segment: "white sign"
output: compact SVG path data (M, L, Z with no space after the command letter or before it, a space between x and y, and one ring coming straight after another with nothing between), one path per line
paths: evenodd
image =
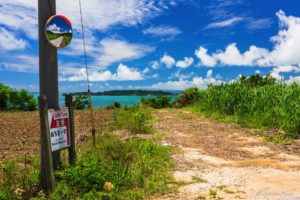
M70 133L69 116L69 112L68 108L62 108L58 110L52 109L48 109L48 117L50 132L50 138L52 151L55 151L66 148L70 146Z

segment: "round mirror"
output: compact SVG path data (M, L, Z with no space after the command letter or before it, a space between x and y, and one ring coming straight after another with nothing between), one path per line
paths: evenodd
M47 20L45 28L46 32L46 37L49 43L54 47L59 48L63 48L65 47L71 42L72 38L72 26L70 20L68 20L65 16L61 15L56 15L52 16Z

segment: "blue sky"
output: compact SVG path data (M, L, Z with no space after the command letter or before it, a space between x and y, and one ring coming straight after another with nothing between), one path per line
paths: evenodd
M55 17L51 19L52 20L47 23L47 27L46 29L51 31L54 32L64 33L68 33L72 32L72 28L64 18L60 16L55 16Z
M83 0L82 5L86 39L90 79L92 91L99 91L115 89L148 89L181 90L191 86L205 88L207 84L217 84L237 79L240 74L249 75L256 73L263 75L271 74L278 79L283 79L288 82L300 81L300 0L164 0ZM37 0L0 0L0 81L14 88L24 88L30 91L38 91L39 86L38 69L37 12ZM85 91L87 87L84 62L78 0L59 0L57 4L57 13L65 15L71 20L73 27L73 40L67 48L58 50L59 58L59 84L60 92L66 92Z

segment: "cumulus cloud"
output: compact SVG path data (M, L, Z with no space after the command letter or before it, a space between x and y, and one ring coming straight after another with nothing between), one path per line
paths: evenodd
M248 50L242 54L237 47L235 43L228 45L225 51L221 51L213 55L214 59L218 60L221 64L228 65L250 66L257 66L257 65L261 66L265 66L269 65L269 62L267 62L266 57L269 53L267 49L261 48L259 48L255 46L250 46L249 50Z
M209 66L211 67L216 65L217 64L217 60L212 56L211 56L206 52L209 51L205 48L201 46L200 47L200 48L195 51L195 53L196 57L200 59L200 63L198 64L205 66Z
M298 73L300 72L300 64L299 66L295 66L289 65L291 66L280 66L274 67L270 73L272 76L278 80L284 79L284 77L279 73L289 73L293 72Z
M272 40L275 44L273 51L270 54L270 58L274 64L279 65L290 65L299 64L300 62L300 53L299 55L300 49L300 18L292 16L286 16L284 12L280 11L276 13L278 18L279 18L280 24L282 28L279 32L277 36L272 37Z
M289 84L295 83L298 83L299 85L300 81L300 76L290 76L288 80L284 81Z
M195 77L191 80L187 80L181 79L177 81L173 81L161 82L154 84L149 88L153 89L172 90L183 90L189 87L195 86L193 87L204 88L208 86L206 85L213 84L221 84L222 82L222 81L212 77L212 70L209 70L207 73L206 77Z
M89 72L89 80L92 81L108 81L112 80L117 81L130 81L141 80L145 79L143 73L138 70L134 68L131 68L123 64L119 64L119 65L115 73L112 73L112 72L108 70L100 71L95 71ZM86 73L86 69L82 68L80 69L76 69L76 71L69 69L64 71L63 75L58 79L61 81L79 81L86 80L87 78ZM69 77L68 74L72 74Z
M281 26L279 31L277 35L271 38L271 41L275 44L271 51L265 48L261 48L254 45L251 45L248 50L242 53L238 48L236 43L229 44L224 51L219 50L214 53L210 54L207 53L207 49L201 46L195 53L200 61L200 65L209 66L215 66L218 64L222 65L237 66L258 66L262 67L267 66L283 66L298 65L300 61L300 18L292 16L287 16L282 10L276 13L279 20Z
M184 60L181 60L176 62L176 66L180 68L187 68L191 66L193 64L194 60L192 57L185 57Z
M170 68L175 65L176 62L174 58L170 56L166 53L165 53L163 57L160 59L160 63L164 64L167 68Z
M151 68L154 69L158 69L160 65L163 65L167 67L167 68L171 68L171 67L175 66L179 68L187 68L191 66L193 64L194 60L192 57L185 57L184 60L180 60L176 62L176 60L166 52L160 59L159 61L154 61L150 62Z

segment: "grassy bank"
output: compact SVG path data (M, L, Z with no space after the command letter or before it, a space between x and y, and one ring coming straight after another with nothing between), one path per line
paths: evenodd
M224 118L230 121L236 122L243 126L255 128L261 128L265 127L285 131L285 136L294 137L300 137L300 84L293 84L289 85L282 82L277 82L268 76L264 78L257 76L253 76L248 78L243 78L239 81L214 86L210 86L205 90L198 91L196 95L197 97L191 106L194 111L199 112L219 118Z

